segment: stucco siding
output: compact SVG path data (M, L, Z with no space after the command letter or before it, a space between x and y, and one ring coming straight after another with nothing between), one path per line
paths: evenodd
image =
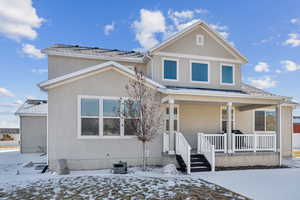
M292 123L293 111L292 107L284 106L282 108L282 118L281 116L282 124L282 155L286 157L292 156L292 141L293 125Z
M214 104L209 104L205 103L201 104L197 104L179 104L180 119L179 120L180 126L180 130L184 135L194 150L197 146L197 133L201 132L204 133L211 133L215 134L216 133L220 133L220 106L222 105Z
M153 79L158 82L164 85L184 87L200 87L204 88L227 89L233 89L237 90L240 89L241 83L241 73L239 64L234 64L234 69L235 75L234 73L235 85L222 85L220 77L221 75L221 62L216 61L200 60L185 58L180 58L168 56L169 57L155 55L152 60L154 68ZM195 61L199 62L203 61L209 63L209 83L205 83L193 82L191 80L191 72L190 61ZM163 79L163 59L178 59L177 65L178 69L178 81L169 81ZM223 63L226 64L233 64L231 63Z
M199 27L187 33L182 37L178 39L172 43L158 50L158 51L167 52L178 53L205 56L223 58L230 59L234 59L236 58L220 44L209 34L201 27ZM199 33L200 34L204 36L204 45L200 46L196 44L196 37Z
M125 86L129 82L127 77L114 70L109 70L104 72L51 89L48 93L49 103L49 154L50 168L55 170L55 164L57 159L64 158L68 159L69 163L71 169L98 169L110 167L113 162L121 160L126 161L131 165L141 164L142 158L142 144L135 138L95 139L77 139L77 128L78 119L77 110L77 99L78 95L107 96L120 97L127 96ZM154 141L146 147L150 150L149 158L149 162L155 164L161 163L162 157L162 135L158 135Z
M26 153L45 152L47 147L47 117L45 116L39 116L35 117L27 116L21 116L20 119L20 123L21 143L21 153Z
M86 59L82 58L78 58L59 56L48 56L48 79L52 79L60 76L80 70L89 67L97 65L102 63L109 62L106 60ZM123 62L117 61L119 63L123 65L128 66L136 67L143 71L146 75L147 73L146 64L138 63Z

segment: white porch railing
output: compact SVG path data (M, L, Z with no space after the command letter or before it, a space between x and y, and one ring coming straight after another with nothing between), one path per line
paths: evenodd
M232 133L232 137L227 137L229 135L225 134L203 134L205 139L212 145L214 145L215 149L215 152L223 152L225 153L230 152L231 149L233 153L236 152L244 152L248 151L252 152L263 151L272 151L276 152L276 134L236 134ZM232 150L231 148L229 142L229 138L232 138ZM198 139L198 146L201 141L199 141L199 136ZM202 138L200 138L200 140L205 140Z
M238 151L255 151L253 152L260 151L276 151L276 134L240 134L242 135L233 134L233 152Z
M197 153L202 154L204 155L210 164L211 166L211 170L214 171L215 171L215 146L207 139L210 137L206 137L203 133L198 133L197 136Z
M169 147L170 149L169 144L169 134L165 133L163 133L163 152L165 153L169 152Z
M215 151L216 152L222 152L226 153L227 147L226 149L227 142L227 138L225 134L205 134L201 133L204 135L205 139L209 141L210 144L214 145Z
M175 151L177 155L180 155L184 161L186 165L187 169L187 173L190 174L191 172L190 160L191 154L191 148L189 144L185 138L180 132L176 132L175 134L175 138L176 146L175 144L176 149Z

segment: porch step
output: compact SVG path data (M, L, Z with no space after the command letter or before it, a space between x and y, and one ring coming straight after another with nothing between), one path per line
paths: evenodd
M190 162L191 172L198 172L207 171L211 171L211 166L203 154L192 154L190 158L191 164ZM176 155L176 159L180 167L179 168L180 171L185 172L187 171L187 167L186 164L180 155Z
M191 172L196 172L209 171L211 170L211 166L203 154L192 154L191 157Z

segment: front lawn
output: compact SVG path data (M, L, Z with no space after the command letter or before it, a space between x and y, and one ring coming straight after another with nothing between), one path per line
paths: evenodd
M199 179L194 179L190 177L179 176L177 177L165 177L161 178L157 177L144 177L132 175L98 175L90 176L70 176L58 178L54 178L37 180L28 184L14 185L0 189L0 198L7 199L225 199L248 199L243 196L219 186Z

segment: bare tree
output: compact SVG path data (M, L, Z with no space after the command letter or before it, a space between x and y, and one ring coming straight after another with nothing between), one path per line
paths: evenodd
M161 130L163 122L161 109L160 98L159 93L156 88L150 87L147 84L143 72L139 71L135 67L135 79L130 79L128 85L127 83L126 88L129 98L125 102L125 116L128 120L127 119L127 124L137 137L140 142L141 140L143 147L143 170L146 171L146 143L152 141L159 132Z

